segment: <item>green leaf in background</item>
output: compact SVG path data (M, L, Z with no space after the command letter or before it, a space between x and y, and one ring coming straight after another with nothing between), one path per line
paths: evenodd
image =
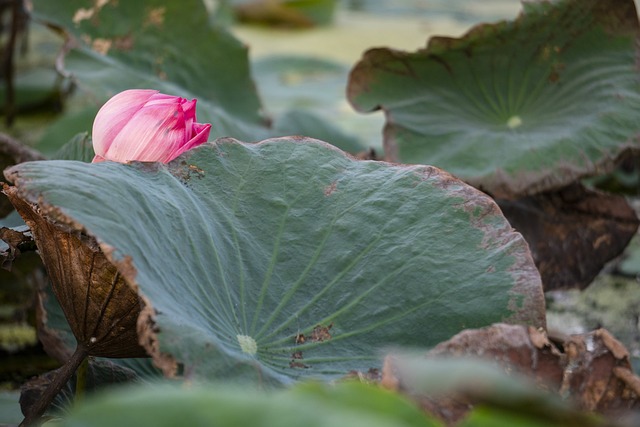
M266 136L267 124L262 115L260 103L250 76L246 47L223 29L209 26L207 11L200 0L153 0L129 2L95 2L91 0L63 0L54 2L35 0L34 5L34 17L62 28L78 40L79 46L65 56L65 67L74 77L85 96L93 98L93 103L99 106L109 97L123 90L133 88L152 88L168 94L198 99L198 122L212 123L211 137L231 135L249 140L255 140ZM83 128L76 128L75 132L91 130L90 122Z
M578 178L611 169L618 155L632 147L638 147L640 96L636 61L637 55L638 18L633 0L563 0L555 2L526 2L524 13L514 21L476 26L460 39L433 37L425 49L410 53L383 48L369 50L351 72L348 92L350 101L360 111L385 110L387 121L384 133L386 154L390 159L408 163L432 164L445 169L497 197L508 198L559 188Z
M15 107L18 113L23 113L36 111L49 107L59 105L61 100L61 94L58 86L60 78L52 69L43 67L30 69L19 72L15 79L15 95L16 103ZM0 86L0 105L6 104L6 88L4 84Z
M79 160L87 163L91 163L95 155L92 143L91 138L87 132L83 132L76 135L67 143L60 148L52 157L58 160Z
M344 133L341 129L333 126L319 116L304 110L293 110L279 117L274 124L274 132L283 136L296 135L312 135L316 138L323 140L331 140L335 146L349 153L357 154L367 150L357 137Z
M54 123L41 139L42 149L52 152L78 132L90 131L97 108L110 96L128 88L153 88L165 93L198 99L198 122L212 122L211 137L231 136L249 141L255 141L271 136L296 135L304 134L335 141L338 146L354 153L367 149L355 137L339 130L343 127L352 133L370 122L349 112L345 114L344 91L348 69L343 65L317 59L280 57L262 59L253 66L273 113L278 117L272 130L260 104L254 83L251 79L246 47L220 27L209 27L205 7L197 0L181 1L148 0L137 2L108 3L100 6L88 1L65 0L56 4L35 0L35 17L60 27L79 40L79 45L65 56L65 68L82 90L71 102L81 106ZM296 110L288 112L282 107L285 103Z
M167 374L175 373L175 362L183 363L185 375L196 378L245 378L266 383L309 377L329 379L380 366L378 351L385 346L432 346L466 328L474 328L505 321L544 326L544 304L540 280L523 237L514 232L491 198L436 168L425 166L396 166L384 163L354 160L327 143L305 138L283 138L250 145L227 138L192 150L168 165L145 163L120 164L108 162L95 164L67 161L30 162L15 166L6 176L16 183L20 196L46 210L51 217L96 237L103 250L132 286L136 285L147 306L138 322L142 343Z
M277 136L304 135L331 142L336 146L353 154L359 153L369 148L356 135L369 143L380 139L376 130L381 123L374 117L359 115L346 105L344 95L348 74L348 67L337 62L312 57L289 55L273 55L258 59L251 64L261 96L267 109L275 116L273 133Z
M92 127L93 121L99 109L97 105L81 106L73 105L66 113L60 116L48 126L44 130L37 144L37 148L49 158L58 159L63 159L58 157L65 149L64 145L75 138L80 133L86 133L88 137ZM76 159L64 158L66 160L81 160L80 158ZM73 98L72 103L78 99Z
M442 425L426 415L414 404L402 396L376 386L352 382L346 382L332 386L313 383L299 385L289 390L269 394L235 387L229 384L219 383L186 387L178 387L160 383L153 387L120 389L78 406L69 417L60 423L60 427L95 427L121 425L135 425L139 427L155 427L185 425L196 427L235 427L240 426L319 427L354 426L383 427L433 427Z

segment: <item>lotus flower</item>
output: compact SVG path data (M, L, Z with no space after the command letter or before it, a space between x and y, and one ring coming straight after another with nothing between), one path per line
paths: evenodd
M109 160L119 162L136 161L154 161L167 163L186 151L207 141L209 136L211 125L196 123L196 99L190 101L180 97L162 94L155 90L146 90L135 89L123 91L106 102L98 112L93 124L92 136L95 155L93 163Z

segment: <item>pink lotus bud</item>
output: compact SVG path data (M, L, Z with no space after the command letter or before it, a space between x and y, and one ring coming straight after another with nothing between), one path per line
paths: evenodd
M135 161L155 161L167 163L186 151L207 141L209 136L211 125L196 123L196 100L189 101L183 98L162 94L155 90L142 90L135 89L124 91L114 96L104 104L97 114L93 124L92 138L95 155L93 163L109 160L119 162Z

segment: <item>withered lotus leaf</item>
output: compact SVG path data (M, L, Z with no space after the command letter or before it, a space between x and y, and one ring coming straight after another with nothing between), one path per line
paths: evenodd
M138 343L136 324L141 309L140 300L137 293L125 280L114 265L109 262L95 240L69 224L53 219L54 216L61 219L61 213L45 206L34 205L22 199L17 188L4 185L4 192L31 230L40 254L49 275L53 290L62 308L77 341L87 349L87 355L116 358L143 357L148 355Z

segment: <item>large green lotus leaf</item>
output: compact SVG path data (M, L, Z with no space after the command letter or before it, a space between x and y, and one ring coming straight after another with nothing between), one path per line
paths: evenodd
M380 366L378 350L391 345L430 347L466 328L478 328L501 320L544 326L544 304L540 280L524 239L512 229L491 198L434 167L394 165L378 162L356 160L322 141L303 138L282 138L251 145L227 138L194 149L167 165L148 163L119 164L110 162L91 164L72 161L27 162L16 166L6 173L23 198L39 205L40 213L96 237L101 247L131 285L136 286L146 306L137 324L143 345L167 374L175 374L176 362L183 364L185 375L201 378L224 377L245 378L264 382L287 382L300 377L335 378L354 370L363 371Z
M381 48L369 50L351 72L348 92L351 103L360 111L385 110L387 122L384 133L386 154L390 159L404 162L432 164L445 169L498 197L507 198L558 188L580 177L601 172L612 167L619 154L638 145L640 95L638 79L636 42L638 31L637 14L632 0L563 0L554 2L527 2L523 13L514 21L477 26L460 39L433 37L425 49L410 53Z
M244 426L267 427L297 427L302 425L312 427L357 426L380 427L429 427L442 425L419 409L417 405L400 395L377 386L354 382L345 382L331 386L317 383L301 384L291 389L272 393L258 392L223 383L191 386L187 388L161 383L151 387L133 387L117 390L77 406L68 418L61 421L60 426L70 427L75 426L94 427L120 425L135 425L139 427L155 427L185 425L196 427L231 427Z
M231 135L252 140L266 137L267 124L261 113L261 106L250 75L246 47L223 29L209 26L207 13L202 2L197 0L160 0L95 2L91 0L61 0L55 2L36 0L34 4L34 15L39 19L62 28L76 39L78 45L65 56L65 69L74 76L80 88L99 105L117 92L132 88L150 88L174 95L198 99L198 121L212 124L211 137ZM90 129L76 129L77 132Z

